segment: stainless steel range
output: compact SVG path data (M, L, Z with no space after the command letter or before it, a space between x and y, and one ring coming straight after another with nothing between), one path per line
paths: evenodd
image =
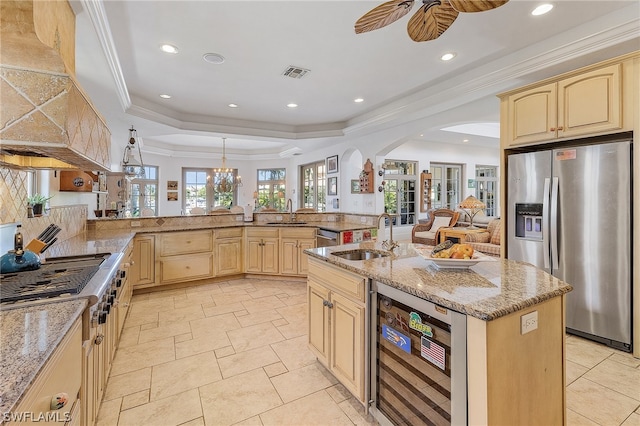
M67 300L71 298L87 298L90 306L94 305L103 298L113 281L117 279L120 254L103 253L54 258L47 259L38 270L8 273L0 275L0 309L4 310L57 300Z

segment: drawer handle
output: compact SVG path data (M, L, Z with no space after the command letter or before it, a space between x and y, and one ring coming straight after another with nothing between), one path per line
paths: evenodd
M556 129L559 131L563 131L563 126L561 126Z
M549 129L551 130L549 131L553 131L552 132L557 130L555 129L557 128L553 127Z
M96 345L100 345L103 341L104 339L104 335L102 334L98 334L95 339L94 342Z
M53 396L50 403L50 409L53 410L58 410L64 407L67 403L69 398L67 393L62 392Z

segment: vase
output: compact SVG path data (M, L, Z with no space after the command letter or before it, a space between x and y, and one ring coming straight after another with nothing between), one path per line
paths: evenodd
M44 205L42 204L34 204L33 207L33 215L36 217L42 216L43 208Z

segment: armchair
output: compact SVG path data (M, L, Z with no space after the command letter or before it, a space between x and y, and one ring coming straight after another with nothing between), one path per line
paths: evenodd
M415 225L412 230L412 242L429 245L436 245L439 238L439 229L442 227L453 227L456 223L459 217L459 212L443 208L429 211L428 222Z

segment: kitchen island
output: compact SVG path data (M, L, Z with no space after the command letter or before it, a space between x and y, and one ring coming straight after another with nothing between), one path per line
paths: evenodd
M382 329L376 326L376 288L386 286L420 302L430 302L435 308L433 315L461 316L464 324L456 333L464 333L463 362L466 384L461 389L453 379L442 392L451 400L442 402L440 409L445 420L456 423L452 415L453 405L464 405L468 424L565 424L565 408L564 295L572 290L571 286L529 264L502 259L490 259L464 269L439 269L430 261L421 257L415 249L427 246L400 243L392 255L360 260L347 260L332 253L363 250L384 253L381 243L362 243L307 250L310 265L308 288L310 348L338 379L367 406L370 400L376 400L376 351L380 346ZM427 367L451 373L450 352L456 328L450 327L451 341L448 336L441 345L446 349L447 364ZM401 328L396 322L409 324L410 320L396 314L387 325L407 336L407 327ZM410 350L418 361L423 350L419 339ZM353 365L344 362L350 352L355 361ZM345 324L350 324L353 329L345 331ZM425 399L425 394L419 394L416 400ZM532 323L529 314L537 317ZM375 402L369 408L376 411Z

